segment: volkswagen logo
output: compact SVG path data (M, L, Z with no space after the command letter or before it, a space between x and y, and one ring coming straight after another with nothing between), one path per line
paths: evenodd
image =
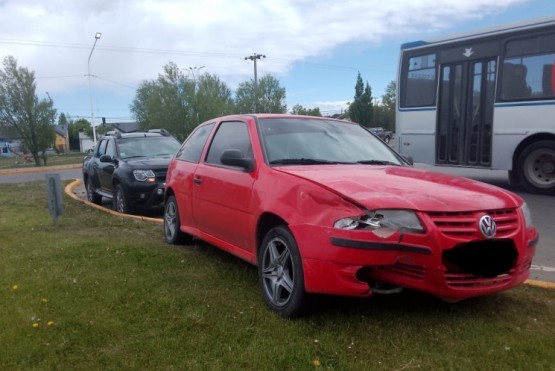
M481 232L484 237L490 239L495 237L496 233L496 224L492 217L488 215L483 215L479 220L478 224Z

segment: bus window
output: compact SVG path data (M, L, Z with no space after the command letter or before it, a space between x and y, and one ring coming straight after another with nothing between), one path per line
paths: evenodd
M553 72L555 57L555 34L551 33L532 37L512 40L507 43L505 49L505 56L502 66L501 92L500 96L501 100L509 101L522 100L553 99L555 95L553 83Z
M404 96L404 106L410 107L425 106L431 106L435 104L436 80L436 58L435 54L426 54L428 55L415 56L409 58L406 79L406 88Z

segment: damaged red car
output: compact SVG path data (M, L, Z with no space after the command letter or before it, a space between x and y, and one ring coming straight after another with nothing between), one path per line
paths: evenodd
M259 282L264 300L271 309L286 317L302 316L310 307L312 294L328 294L367 298L375 293L391 293L406 288L424 291L449 301L455 301L509 289L525 281L528 276L538 237L527 206L520 197L508 191L476 181L413 168L409 162L360 125L345 121L305 116L259 114L228 116L208 121L198 126L183 144L170 163L165 191L164 232L167 243L189 243L194 236L258 266Z

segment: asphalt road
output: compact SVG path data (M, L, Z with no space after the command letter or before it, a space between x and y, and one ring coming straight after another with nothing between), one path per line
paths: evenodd
M540 235L540 239L530 276L530 279L551 282L555 282L555 229L553 225L555 206L555 197L549 196L534 195L517 188L509 186L507 179L506 171L497 171L457 168L436 167L422 164L415 164L415 167L466 177L486 182L512 191L520 195L529 205L535 225L538 230ZM27 181L45 180L45 172L36 172L34 173L0 174L0 183L29 182ZM80 168L73 169L50 171L53 173L59 173L62 180L71 179L82 179L82 173Z

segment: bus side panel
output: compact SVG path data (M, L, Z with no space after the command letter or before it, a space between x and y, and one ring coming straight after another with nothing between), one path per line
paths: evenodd
M435 157L436 111L435 109L409 110L401 110L397 112L397 125L396 129L399 133L397 143L398 150L402 155L411 157L416 162L431 164L435 164Z
M496 104L494 116L494 127L492 161L492 169L508 170L512 170L512 164L514 151L517 147L525 138L537 133L553 133L554 125L553 117L555 117L555 101L545 101L540 104Z

